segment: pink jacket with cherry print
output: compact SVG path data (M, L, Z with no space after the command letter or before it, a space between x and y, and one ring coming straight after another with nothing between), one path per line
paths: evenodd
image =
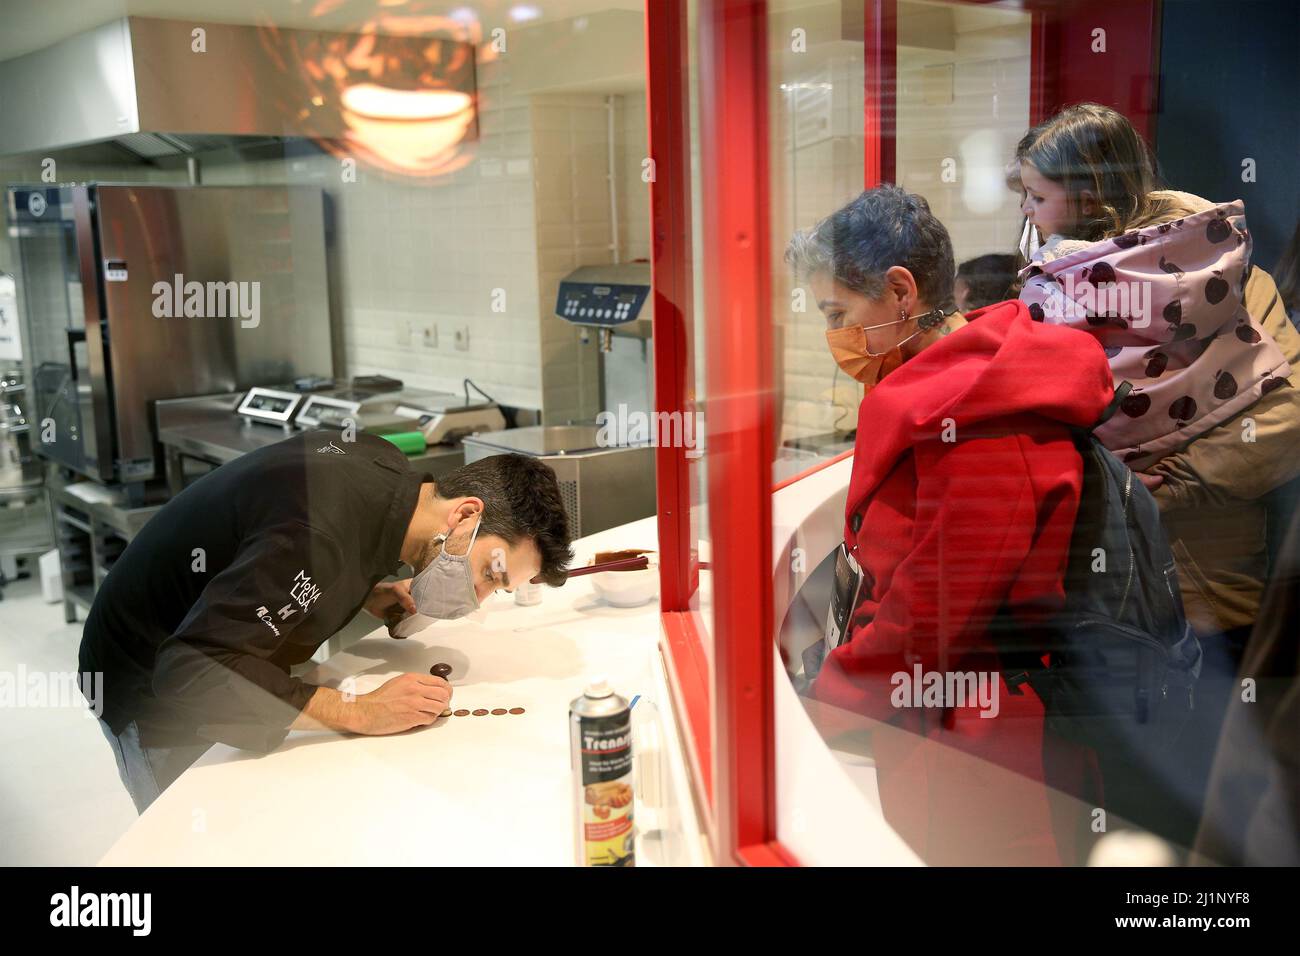
M1075 327L1091 333L1105 349L1115 382L1129 381L1134 387L1118 413L1097 431L1103 444L1139 471L1254 404L1262 395L1285 384L1291 369L1280 349L1243 306L1245 275L1252 247L1240 199L1094 243L1055 238L1039 250L1025 271L1021 297L1035 319Z

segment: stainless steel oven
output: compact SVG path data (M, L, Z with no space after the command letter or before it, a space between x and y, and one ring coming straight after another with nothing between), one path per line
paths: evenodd
M28 369L33 445L39 454L74 472L107 483L144 483L164 473L153 424L152 404L161 399L228 392L334 371L325 253L324 196L320 189L302 186L247 187L92 185L10 186L7 197L9 231L15 246Z

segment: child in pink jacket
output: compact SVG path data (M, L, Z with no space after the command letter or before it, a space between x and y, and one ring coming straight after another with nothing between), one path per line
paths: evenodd
M1194 721L1177 745L1165 752L1135 754L1131 771L1103 782L1108 792L1125 787L1150 809L1138 822L1187 846L1196 829L1210 764L1228 696L1269 576L1267 493L1300 474L1300 390L1292 385L1292 368L1300 359L1300 340L1289 322L1271 277L1250 264L1251 241L1242 201L1215 204L1188 194L1157 189L1150 151L1126 117L1107 107L1083 104L1068 108L1027 133L1017 148L1011 183L1022 192L1025 219L1044 241L1021 274L1021 298L1037 320L1084 329L1104 348L1116 386L1127 380L1134 387L1117 414L1098 430L1098 437L1153 489L1175 559L1184 608L1205 652Z

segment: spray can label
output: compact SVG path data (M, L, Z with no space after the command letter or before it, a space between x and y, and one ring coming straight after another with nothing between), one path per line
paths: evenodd
M579 814L581 863L591 866L634 866L634 848L631 728L629 710L612 715L579 717L575 722L575 744L579 776Z

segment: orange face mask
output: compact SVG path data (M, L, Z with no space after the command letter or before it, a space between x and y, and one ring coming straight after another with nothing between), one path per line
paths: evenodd
M897 321L865 327L857 325L825 332L832 355L839 366L850 376L870 389L904 362L901 346L922 333L938 326L945 317L941 309L935 309L917 317L919 329L883 353L872 353L868 350L865 331L904 323L914 318L904 315Z

